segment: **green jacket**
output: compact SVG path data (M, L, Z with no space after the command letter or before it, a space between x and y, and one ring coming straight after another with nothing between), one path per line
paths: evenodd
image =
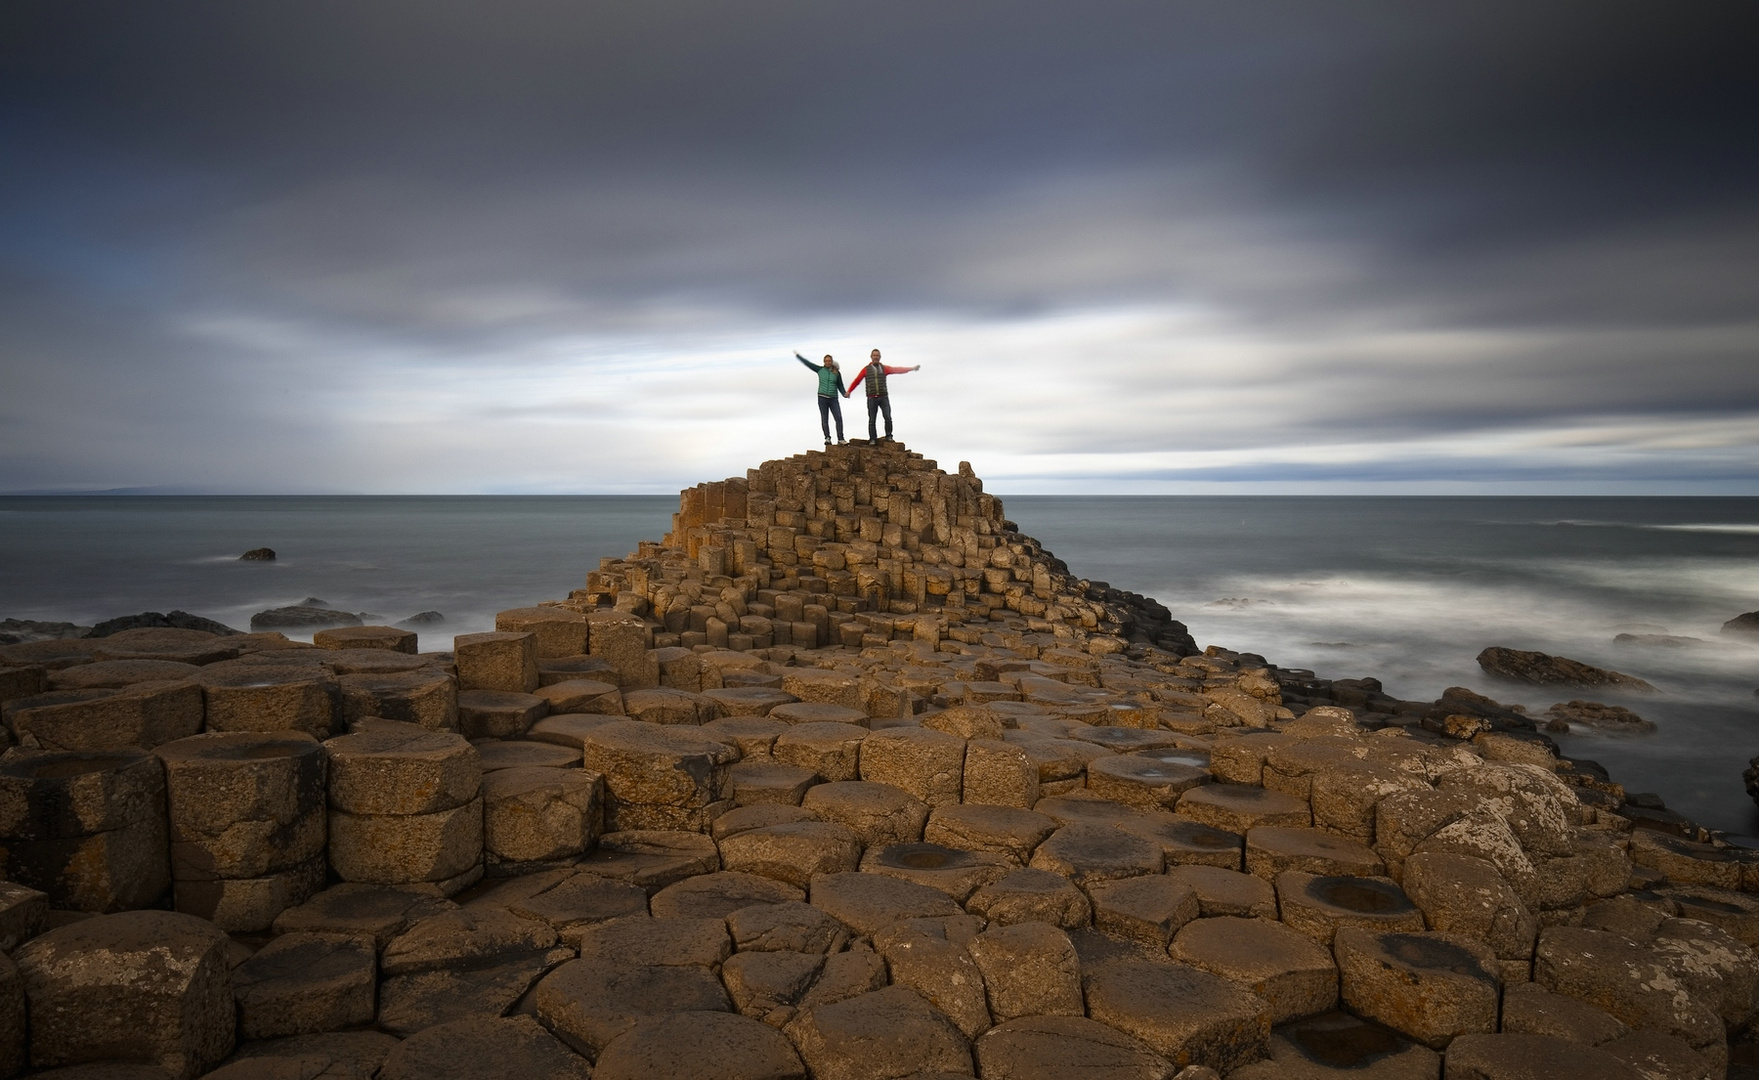
M824 396L839 394L846 396L841 373L827 366L814 364L796 352L796 358L809 369L818 375L818 394Z

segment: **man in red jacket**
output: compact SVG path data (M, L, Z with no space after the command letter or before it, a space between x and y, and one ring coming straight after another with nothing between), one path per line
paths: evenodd
M867 409L869 425L870 442L879 442L876 426L876 413L883 412L885 419L885 438L890 441L893 436L893 422L886 377L920 370L920 365L905 367L894 367L881 364L881 351L875 348L870 355L870 363L861 370L849 385L847 393L852 396L855 390L865 379L867 383Z

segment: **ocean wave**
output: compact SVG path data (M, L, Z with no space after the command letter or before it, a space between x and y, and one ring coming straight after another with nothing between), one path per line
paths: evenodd
M1680 532L1694 532L1745 535L1759 535L1759 523L1674 523L1668 524L1610 521L1586 519L1538 520L1530 523L1545 526L1583 528L1607 528Z

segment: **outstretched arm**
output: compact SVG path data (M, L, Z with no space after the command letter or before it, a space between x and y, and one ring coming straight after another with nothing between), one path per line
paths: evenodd
M821 366L814 364L797 352L794 354L797 359L810 370L816 373L821 370Z
M859 370L857 374L849 385L847 394L853 394L854 390L859 387L866 375L867 368L864 366Z
M920 369L920 365L916 365L907 367L897 367L882 365L885 374L892 375L907 373L916 371Z

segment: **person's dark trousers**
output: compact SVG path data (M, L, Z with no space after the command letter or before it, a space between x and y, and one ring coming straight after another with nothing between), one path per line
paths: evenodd
M867 409L869 426L870 440L877 441L878 437L876 427L876 413L883 412L885 420L885 437L889 439L893 436L893 423L889 400L889 395L881 395L867 397Z
M840 441L844 439L843 419L841 414L840 405L835 395L818 395L818 401L824 438L827 443L831 441L830 418L834 416L836 423L837 439ZM889 410L888 412L888 430L889 428Z

